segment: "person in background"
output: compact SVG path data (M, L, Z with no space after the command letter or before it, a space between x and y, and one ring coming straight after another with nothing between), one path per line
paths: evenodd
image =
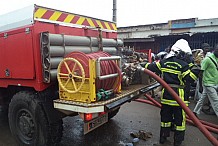
M202 83L202 77L199 77L198 81L197 82L195 96L194 98L197 99L197 103L193 111L193 112L196 116L199 115L201 111L206 97L207 97L207 93L206 90L204 90ZM199 50L198 50L195 51L194 59L197 65L198 64L200 66L202 65L200 65L202 61L205 57L210 56L210 55L212 51L212 47L210 47L210 45L206 43L204 43L203 42L202 47L203 52ZM197 51L198 51L198 55L197 52Z
M194 64L200 67L200 65L202 61L204 58L203 50L201 49L195 49L193 50L192 51L192 55L194 60ZM200 88L199 81L199 77L196 83L194 96L194 100L197 101L198 101L201 96L202 96L202 90L204 89Z
M179 39L172 47L170 53L166 55L165 59L164 59L159 62L147 63L145 66L145 68L162 75L163 79L180 97L184 102L188 106L188 102L186 98L186 92L184 92L185 84L186 83L194 82L197 78L196 74L193 73L190 69L189 64L185 61L187 55L191 54L191 50L187 41L183 39ZM162 106L160 114L161 114L160 142L161 144L165 143L165 142L170 135L172 121L174 122L176 129L175 127L174 138L174 146L178 146L181 145L181 144L184 139L186 126L186 118L184 110L181 107L174 99L168 91L164 89L162 89L162 93L161 102Z
M207 97L208 97L214 111L218 118L218 44L217 44L214 49L214 52L210 54L202 61L201 65L201 69L203 72L203 77L202 81L203 87L203 93L206 92Z
M194 49L192 50L192 54L194 61L194 63L199 66L200 66L201 63L204 58L205 54L204 56L203 49Z
M205 57L211 54L212 51L212 47L207 43L203 43L202 46L204 57Z

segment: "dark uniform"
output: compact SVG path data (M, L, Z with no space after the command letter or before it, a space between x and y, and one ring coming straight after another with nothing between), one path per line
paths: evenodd
M195 74L191 71L188 63L174 56L172 56L159 62L148 64L146 64L145 68L162 75L163 79L179 96L184 102L187 106L188 104L188 100L185 92L185 87L186 83L190 83L195 81L197 78ZM163 89L162 91L161 104L162 102L161 115L161 123L160 138L160 142L170 136L171 124L172 120L174 119L175 128L174 141L174 145L176 145L176 143L180 144L184 140L186 117L185 113L178 103L176 102L172 96L167 90Z
M191 86L193 82L185 82L185 89L184 90L186 94L184 95L186 96L185 99L189 100L189 99L191 92ZM193 68L197 67L191 62L189 63L188 61L189 65L188 63L189 67L189 68L192 72L192 68ZM195 73L194 71L193 73Z

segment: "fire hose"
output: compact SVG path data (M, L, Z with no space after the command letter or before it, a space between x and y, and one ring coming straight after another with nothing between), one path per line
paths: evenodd
M136 99L135 101L141 102L144 103L153 105L157 107L161 108L161 104L155 100L150 96L147 94L145 94L145 97L149 100L141 99ZM214 133L218 134L218 126L214 124L201 120L199 121L210 131ZM193 125L196 125L189 119L191 118L187 117L187 122Z
M151 71L147 69L142 70L151 77L153 78L160 83L163 87L164 88L169 91L169 92L174 98L177 102L182 108L193 122L205 136L213 145L218 146L218 140L210 133L206 127L210 127L208 126L206 126L201 123L201 122L193 113L180 98L174 90L161 78L157 75ZM159 105L159 104L157 101L153 103L155 103L155 105ZM211 129L216 129L213 127L211 127ZM187 122L189 120L188 118ZM161 106L157 106L159 107Z

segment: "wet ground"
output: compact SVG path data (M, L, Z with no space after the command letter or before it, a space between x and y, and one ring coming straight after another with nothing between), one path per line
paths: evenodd
M133 101L122 106L119 113L109 122L88 134L84 136L83 133L83 124L82 120L78 117L68 117L64 119L64 126L63 137L60 145L63 146L124 146L128 143L132 142L133 138L130 136L130 132L138 132L139 130L143 130L146 132L151 132L153 136L146 141L141 140L133 146L158 146L159 134L159 129L160 117L159 113L160 109L156 107L142 103L137 102ZM189 125L187 125L187 128L185 140L181 146L213 146L203 135L197 128ZM7 114L3 112L0 112L0 146L16 146L16 144L10 133L9 127L8 125ZM212 115L206 115L202 114L199 118L218 124L217 116ZM172 135L171 138L167 141L165 145L159 145L162 146L171 146L173 142Z

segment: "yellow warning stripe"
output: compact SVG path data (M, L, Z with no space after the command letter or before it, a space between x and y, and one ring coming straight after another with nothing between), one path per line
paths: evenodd
M82 25L85 20L85 18L84 17L80 17L76 23L76 24L81 25Z
M56 21L60 16L62 13L57 11L55 11L51 17L48 19L51 20Z
M67 13L59 11L50 10L45 8L37 7L35 8L36 10L34 14L34 18L47 19L47 20L56 21L61 21L67 23L73 23L79 25L90 25L92 27L99 27L103 29L113 30L117 31L117 28L115 23L110 23L109 25L109 22L98 20L90 18L77 15Z
M40 18L46 13L47 9L46 9L41 8L37 10L34 14L34 18Z
M93 22L90 18L86 18L90 26L95 27L94 23Z
M111 29L108 23L109 22L104 22L104 23L106 27L106 28L110 30Z
M96 20L96 22L100 28L104 29L104 28L99 20Z
M113 22L112 24L113 30L117 30L117 28L115 24Z
M72 21L75 15L70 14L65 18L64 22L69 23Z

